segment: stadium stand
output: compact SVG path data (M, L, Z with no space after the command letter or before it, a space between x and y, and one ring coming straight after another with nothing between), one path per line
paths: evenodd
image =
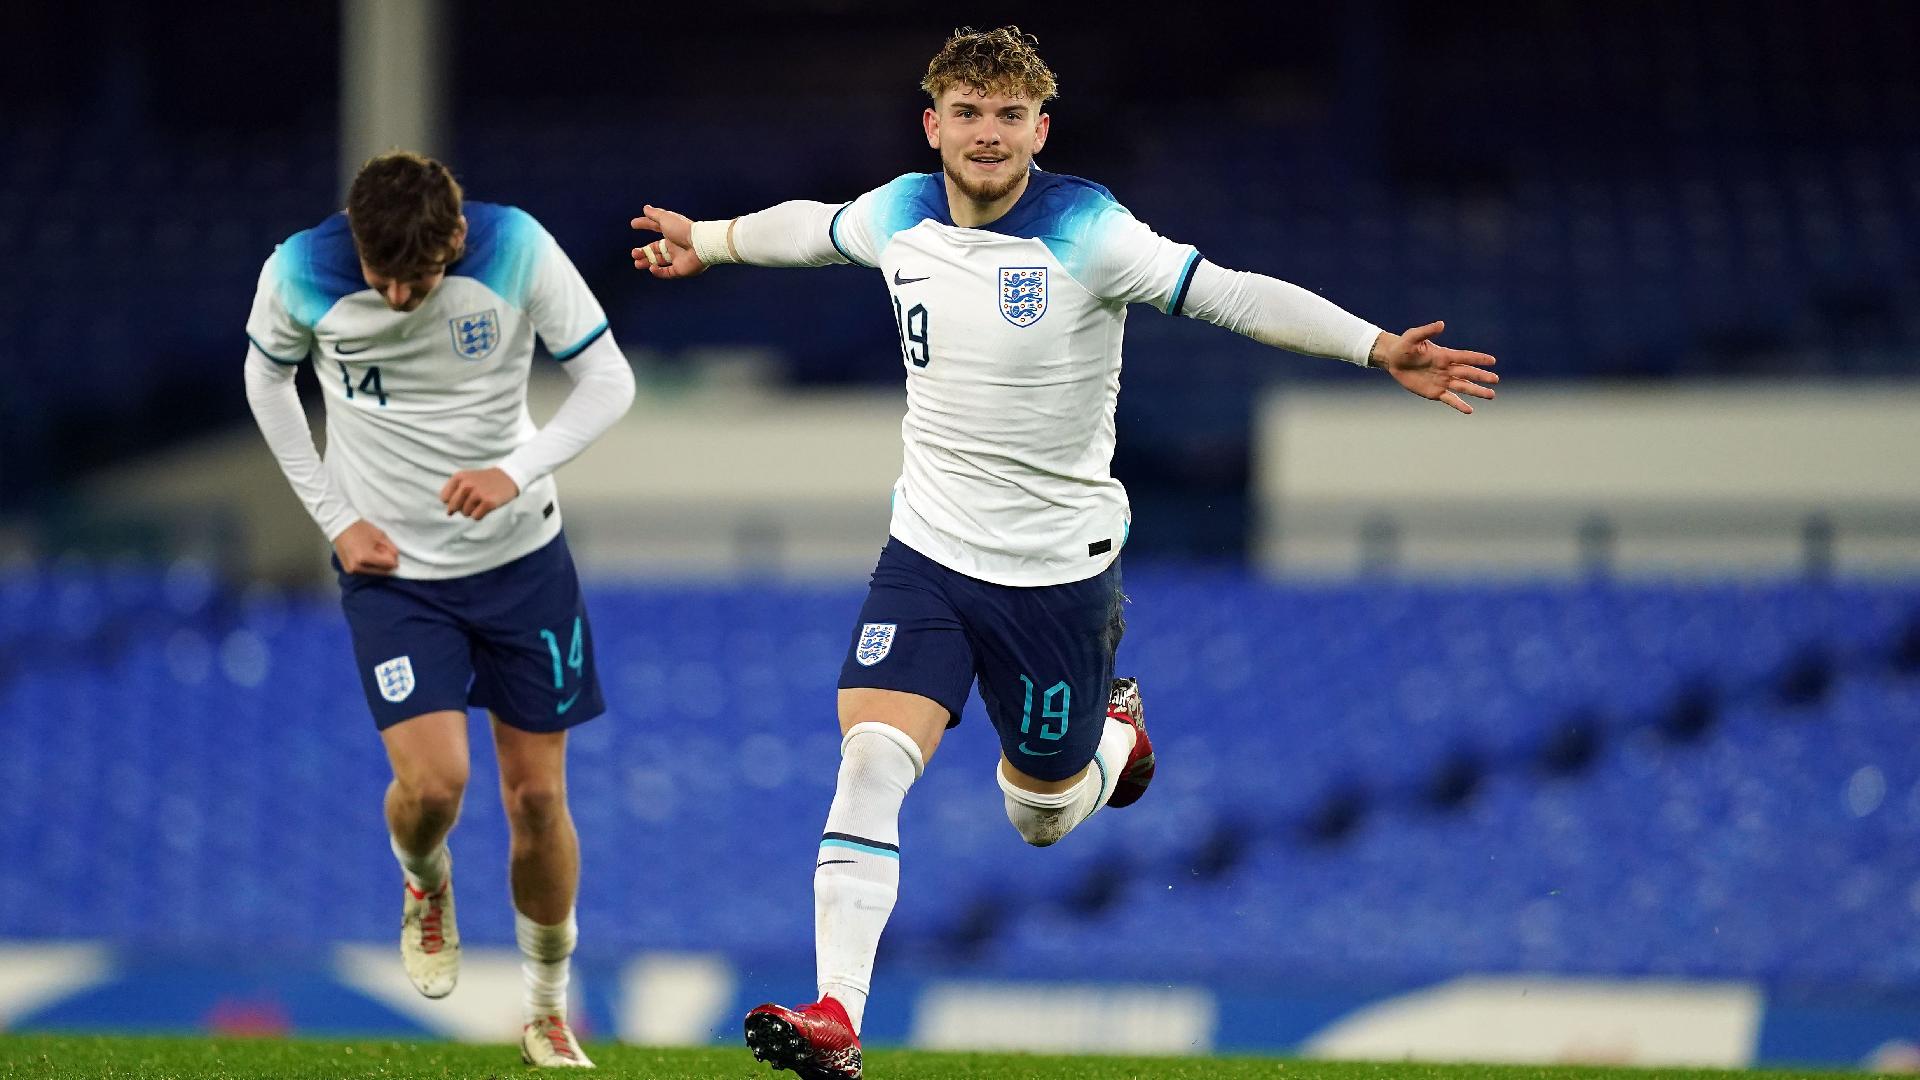
M1270 585L1230 572L1154 570L1133 575L1134 615L1122 667L1141 676L1164 768L1150 800L1109 814L1047 851L1026 848L1007 825L987 774L993 746L977 704L910 797L902 824L904 898L881 963L962 967L1043 957L1062 977L1292 977L1398 982L1472 970L1754 978L1773 984L1920 987L1920 960L1906 934L1920 895L1920 780L1910 736L1920 712L1920 588L1861 584ZM11 662L0 680L0 938L110 937L147 950L306 948L391 935L394 875L377 814L386 769L352 676L345 630L331 602L260 592L231 595L204 572L73 567L0 586L0 626ZM596 641L613 715L578 732L571 785L588 867L580 916L600 950L721 948L744 961L806 962L810 939L809 858L833 778L832 685L856 588L604 585L593 589ZM455 852L468 866L495 867L506 843L488 754L478 754ZM511 942L501 881L490 870L463 877L463 932L476 943Z
M1294 279L1381 323L1414 323L1440 314L1526 379L1596 376L1897 374L1920 341L1920 154L1913 151L1920 88L1904 59L1914 20L1818 20L1805 5L1768 0L1730 24L1691 8L1649 20L1651 42L1620 30L1636 21L1553 8L1502 21L1390 2L1375 13L1461 60L1464 76L1443 93L1387 75L1360 94L1316 65L1366 72L1378 22L1287 16L1297 57L1278 60L1247 33L1242 77L1199 108L1180 95L1178 138L1161 131L1165 84L1128 81L1152 67L1090 29L1059 35L1068 81L1047 166L1100 179L1145 220L1222 262ZM37 371L58 360L62 378L7 380L0 448L17 478L0 496L18 507L73 471L242 416L237 374L239 325L265 252L337 201L332 107L270 77L256 78L242 128L222 128L229 80L160 52L138 65L98 65L146 39L91 25L66 27L65 44L1 83L20 104L0 127L0 243L22 255L0 269L0 364ZM845 198L927 160L911 128L916 92L873 71L915 71L925 48L879 12L846 31L846 51L872 59L855 70L792 71L800 93L773 110L759 94L662 96L679 81L660 71L636 105L623 39L559 14L532 39L517 29L519 79L494 80L485 65L456 64L451 159L476 196L521 204L545 221L581 265L625 341L672 375L711 345L773 347L793 384L897 381L887 307L850 272L781 276L745 271L668 293L635 280L623 257L636 197L721 214L792 197ZM1272 378L1351 378L1339 365L1283 362L1228 334L1141 314L1131 326L1120 465L1142 505L1169 507L1140 550L1221 553L1241 542L1249 401ZM262 66L245 43L266 36L298 42L302 64L330 66L328 16L255 14L235 23L193 16L192 35ZM454 30L454 56L487 55L514 20L511 4L473 3ZM729 52L798 64L780 45L784 17L771 12L751 37L686 16L685 35L726 34ZM702 119L675 126L678 153L660 162L638 132L661 116ZM1205 519L1177 511L1194 496L1221 510ZM564 106L529 87L573 86ZM90 123L72 124L72 101L86 101ZM167 92L143 98L142 69Z

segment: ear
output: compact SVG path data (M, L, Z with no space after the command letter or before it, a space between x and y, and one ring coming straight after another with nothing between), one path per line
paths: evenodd
M939 129L939 118L935 109L929 107L923 111L923 126L929 147L937 150L940 146L938 133Z
M468 221L463 212L459 219L454 238L454 247L459 248L464 246L464 242L468 234Z
M1038 153L1044 148L1050 128L1050 114L1042 112L1037 119L1034 146L1034 153Z

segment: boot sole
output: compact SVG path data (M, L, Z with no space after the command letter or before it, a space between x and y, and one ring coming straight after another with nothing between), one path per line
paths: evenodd
M767 1063L776 1069L791 1070L802 1080L849 1080L847 1074L819 1068L812 1059L812 1047L790 1022L774 1014L755 1013L747 1016L744 1023L745 1040L755 1059Z

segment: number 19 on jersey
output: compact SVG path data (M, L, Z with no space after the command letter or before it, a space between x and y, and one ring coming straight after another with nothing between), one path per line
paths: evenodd
M903 358L915 367L925 368L931 360L928 325L928 313L925 305L917 303L905 310L896 295L893 299L896 324L899 333Z

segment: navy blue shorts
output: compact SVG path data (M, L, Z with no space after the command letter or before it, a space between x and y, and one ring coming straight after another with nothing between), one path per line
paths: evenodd
M602 714L604 704L594 664L590 625L570 552L562 535L535 551L494 569L453 579L415 580L368 574L338 574L358 668L377 726L382 730L411 717L442 710L488 709L510 726L533 732L557 732Z
M1116 649L1125 628L1118 560L1093 578L1055 586L1015 587L988 583L946 568L891 537L879 558L839 680L840 688L876 688L907 692L930 698L948 709L951 726L957 724L974 681L1008 758L1019 771L1043 780L1064 780L1084 769L1092 759L1102 736Z

